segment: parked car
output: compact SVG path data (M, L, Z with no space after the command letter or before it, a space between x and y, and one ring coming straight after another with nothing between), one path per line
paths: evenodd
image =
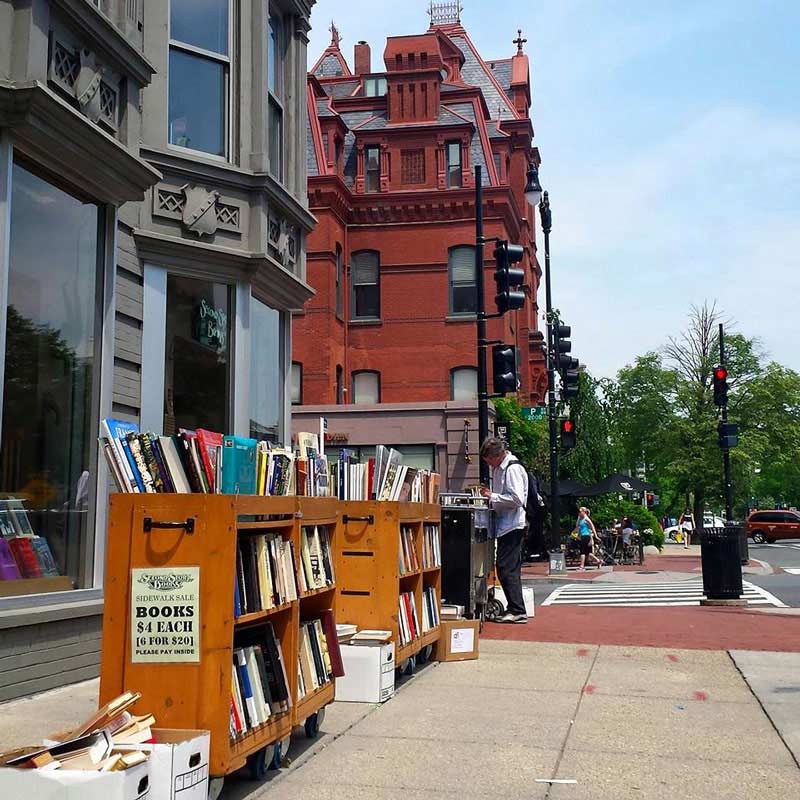
M751 513L746 522L747 535L753 539L754 543L772 543L779 539L795 539L800 538L800 512L785 510L760 510Z
M683 542L683 535L685 531L693 532L694 528L693 523L684 521L682 524L677 524L669 527L664 530L665 538L679 543ZM708 512L703 517L703 528L718 527L725 527L725 521L721 518Z

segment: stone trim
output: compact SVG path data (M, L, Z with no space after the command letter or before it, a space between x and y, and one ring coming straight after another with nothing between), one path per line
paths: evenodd
M186 204L186 194L185 190L189 185L179 188L159 184L153 190L153 216L174 219L183 221ZM242 236L241 222L242 214L242 207L238 204L221 201L217 195L214 211L216 222L216 229L229 231ZM186 228L191 230L190 225Z

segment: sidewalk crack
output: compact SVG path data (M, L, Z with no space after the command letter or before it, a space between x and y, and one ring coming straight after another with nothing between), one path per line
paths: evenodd
M571 734L583 700L584 699L586 687L590 684L590 681L594 667L600 652L601 646L598 646L590 666L585 680L581 688L578 700L568 729L558 753L551 778L557 778L559 769ZM545 800L550 800L553 784L550 784L545 794Z

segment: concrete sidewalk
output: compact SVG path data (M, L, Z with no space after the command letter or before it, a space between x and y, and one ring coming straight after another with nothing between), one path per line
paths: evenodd
M227 780L222 800L293 800L297 797L313 797L317 800L423 800L452 797L467 800L496 796L504 798L586 800L666 799L697 800L762 797L777 800L800 797L800 768L727 652L483 640L478 661L429 665L405 682L394 699L381 706L335 704L329 708L319 740L294 739L290 755L291 764L262 785L234 776ZM49 692L44 704L37 699L0 705L0 750L14 743L6 737L17 725L28 741L35 730L42 733L41 717L68 722L64 702L93 701L96 682L69 689L69 699ZM761 654L735 654L739 662L764 663ZM577 781L569 784L543 783L551 779Z

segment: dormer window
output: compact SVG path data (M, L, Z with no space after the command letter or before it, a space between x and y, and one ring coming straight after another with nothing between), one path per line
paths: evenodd
M366 147L364 151L365 165L365 191L369 193L380 192L380 149L378 145Z
M366 78L363 83L364 89L364 95L368 97L374 97L386 95L387 90L387 82L386 78Z
M461 142L454 139L454 141L448 141L445 146L446 154L447 188L458 188L462 187L462 165Z

